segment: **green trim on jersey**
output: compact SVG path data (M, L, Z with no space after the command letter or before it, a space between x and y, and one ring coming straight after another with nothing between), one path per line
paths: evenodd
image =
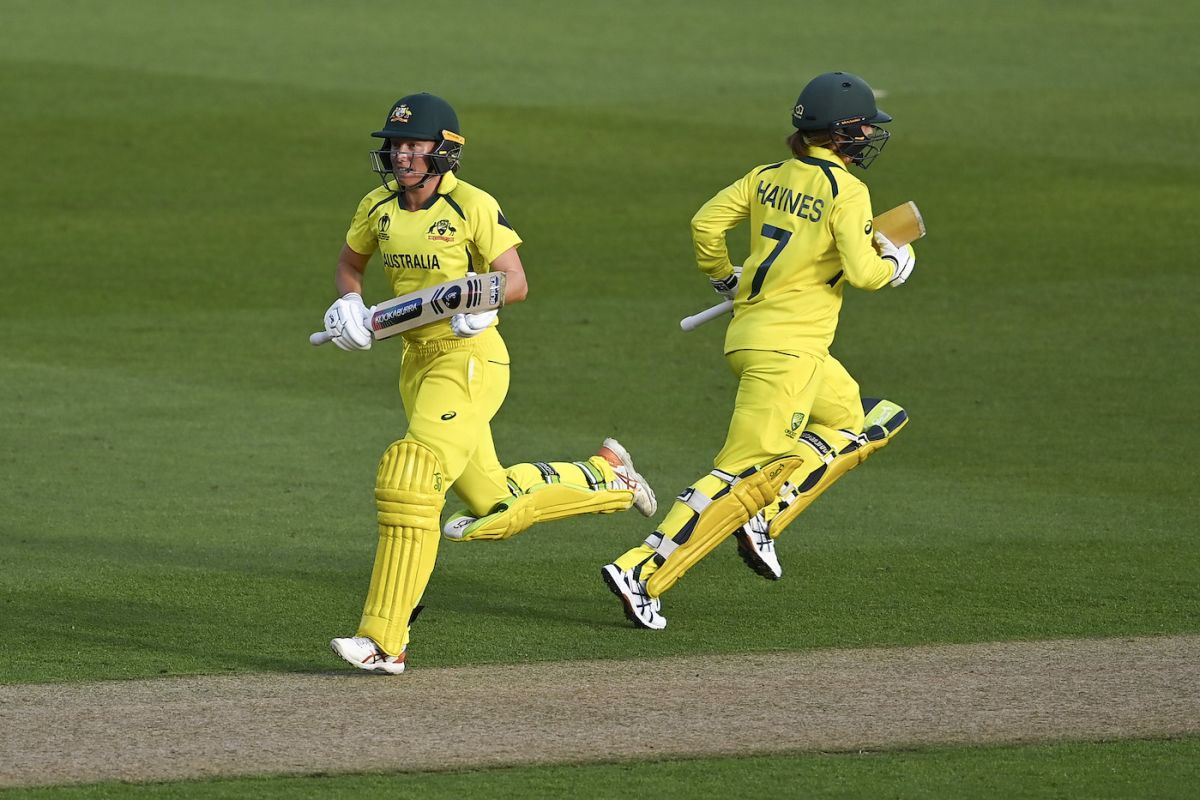
M797 159L806 164L819 167L824 173L831 185L833 198L837 198L839 191L838 183L833 173L833 168L837 168L845 171L843 165L811 157L802 157Z

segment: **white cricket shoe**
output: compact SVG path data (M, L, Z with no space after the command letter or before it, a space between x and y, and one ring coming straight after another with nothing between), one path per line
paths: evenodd
M660 630L666 627L667 619L660 614L661 604L660 599L650 597L646 591L646 582L634 579L632 570L621 571L616 565L611 563L604 566L601 571L602 577L609 588L623 603L626 617L637 626L646 629Z
M774 541L769 534L769 528L761 511L734 533L739 554L744 562L755 572L761 576L770 580L779 580L782 576L782 568L777 556Z
M329 644L334 653L357 668L383 674L400 674L404 672L406 653L402 652L397 656L389 656L380 649L373 640L367 637L333 638Z
M657 510L657 501L654 493L647 481L634 467L630 454L615 438L606 438L603 442L598 454L613 466L616 477L608 488L633 491L633 505L643 516L653 517Z

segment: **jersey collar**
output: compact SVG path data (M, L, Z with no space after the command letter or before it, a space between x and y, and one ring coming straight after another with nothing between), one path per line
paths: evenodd
M447 172L441 176L437 188L435 192L418 211L423 211L432 208L442 196L451 193L457 186L458 180L453 172ZM395 196L401 210L407 211L408 209L400 199L400 192L396 192Z
M436 194L441 195L449 194L456 188L459 181L454 172L450 171L443 174L437 188Z
M810 146L808 149L811 157L826 161L841 169L845 170L846 166L839 156L832 150L828 148L819 146Z

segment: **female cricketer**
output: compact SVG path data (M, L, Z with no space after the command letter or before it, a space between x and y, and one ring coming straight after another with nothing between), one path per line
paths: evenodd
M899 248L873 230L871 204L866 184L847 171L851 164L867 169L890 136L881 126L892 118L877 107L873 91L860 77L839 72L819 75L803 89L792 112L791 159L757 167L709 200L691 220L696 262L718 292L735 302L725 341L726 360L739 381L734 410L724 446L714 459L714 469L682 492L658 528L645 541L602 568L601 575L635 626L651 629L665 628L660 596L722 540L736 532L741 555L754 570L772 579L782 575L772 539L831 483L888 441L908 419L903 409L887 401L859 399L859 388L843 366L829 354L846 284L869 290L903 284L916 262L910 246ZM748 219L752 246L743 270L730 264L725 233Z
M448 520L444 535L458 541L507 538L537 522L593 512L613 512L634 507L649 517L657 510L653 492L635 469L628 453L616 440L606 438L598 454L581 461L519 464L506 470L498 461L489 426L509 390L509 355L497 328L497 311L462 315L404 332L399 388L409 427L405 435L386 449L378 466L375 490L380 540L357 636L331 640L333 652L354 666L372 672L395 674L404 672L410 620L433 571L446 489L452 487L468 507ZM516 247L522 242L491 195L457 178L464 140L454 108L442 98L424 92L403 97L391 106L385 126L371 135L386 142L370 156L383 185L363 197L352 221L335 270L338 298L325 314L325 330L341 350L358 351L371 348L370 314L361 297L364 271L377 250L394 294L400 295L475 273L497 270L505 274L505 303L525 300L528 283Z

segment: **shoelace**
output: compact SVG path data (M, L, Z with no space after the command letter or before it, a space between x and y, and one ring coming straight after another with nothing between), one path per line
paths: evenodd
M760 550L767 549L772 545L772 541L769 535L769 527L765 522L760 514L751 518L746 525L746 528L753 538L756 548Z
M623 465L619 467L614 467L614 474L618 482L622 484L631 491L636 491L639 487L639 483L630 477L627 470Z
M630 590L637 603L639 610L642 611L649 607L653 612L654 599L649 597L640 582L630 581L629 584Z

